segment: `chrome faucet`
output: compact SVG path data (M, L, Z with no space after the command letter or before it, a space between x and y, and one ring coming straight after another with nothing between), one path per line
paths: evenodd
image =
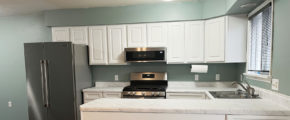
M232 83L232 86L238 84L236 85L240 85L247 93L253 97L253 96L257 96L255 94L255 89L252 87L250 85L247 81L243 81L247 84L247 87L246 87L241 83L236 81Z

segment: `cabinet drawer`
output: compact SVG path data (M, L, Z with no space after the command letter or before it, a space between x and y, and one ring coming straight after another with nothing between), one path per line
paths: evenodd
M198 93L192 92L194 93L166 93L166 98L169 99L206 99L206 97L205 93Z
M104 98L121 98L121 93L119 92L104 92L103 95Z
M86 99L85 98L84 103L87 103L94 100L95 99Z
M92 93L84 93L84 99L95 99L102 98L103 94L102 96L102 92L96 92Z

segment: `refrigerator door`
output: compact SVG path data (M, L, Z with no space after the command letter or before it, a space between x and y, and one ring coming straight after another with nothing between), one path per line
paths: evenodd
M48 120L76 120L75 93L74 68L72 57L72 44L68 42L65 42L61 43L44 43L44 50L45 54L44 59L48 61L46 65L47 69L48 83L49 94L48 99Z
M42 70L43 67L41 62L43 59L43 50L44 46L43 43L26 43L25 45L24 43L25 58L26 74L27 84L28 104L28 108L29 120L47 120L47 110L44 106L45 102L44 88L43 90L44 85L43 76L44 75Z

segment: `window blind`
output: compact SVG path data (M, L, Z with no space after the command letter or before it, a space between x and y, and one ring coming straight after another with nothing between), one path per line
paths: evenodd
M248 70L251 71L265 73L269 73L269 72L271 68L271 62L272 42L272 6L268 6L250 19L251 26L250 41L250 46L249 59Z

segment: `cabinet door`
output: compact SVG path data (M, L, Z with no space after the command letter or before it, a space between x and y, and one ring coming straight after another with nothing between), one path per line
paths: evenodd
M203 62L204 60L204 21L194 21L190 22L186 22L185 25L185 62L190 63Z
M102 92L84 92L83 96L84 102L85 103L87 103L96 99L103 98L103 96Z
M184 63L185 41L184 24L183 22L174 22L172 23L168 23L168 51L167 55L168 55L167 59L168 63Z
M222 62L226 59L224 58L225 50L224 52L225 42L225 17L221 17L219 18L208 20L205 23L205 60L208 62Z
M261 116L245 115L227 115L227 120L289 120L290 118L290 116Z
M93 27L89 27L89 42L90 64L93 65L103 65L108 63L108 59L107 54L108 56L107 49L107 35L106 26L91 26Z
M185 93L172 93L168 92L170 93L166 93L166 99L206 99L206 94L204 93L195 92L191 93L183 92Z
M121 93L119 92L103 92L103 97L106 98L121 98Z
M88 28L86 27L71 27L70 29L71 37L71 41L75 44L81 44L88 45Z
M143 120L225 120L225 115L203 114L194 114L176 113L156 113L136 112L94 112L88 111L90 112L84 111L82 112L81 113L81 120L134 120L138 119Z
M127 25L128 39L128 47L146 47L146 24L134 24L130 25Z
M52 29L52 41L55 42L66 42L70 41L69 32L69 27L54 27L50 28Z
M126 46L126 26L124 25L116 25L112 26L108 26L108 42L109 60L109 64L125 64L124 49Z
M167 24L165 23L150 23L152 24L147 24L147 35L148 39L147 44L148 47L166 47L167 41Z

